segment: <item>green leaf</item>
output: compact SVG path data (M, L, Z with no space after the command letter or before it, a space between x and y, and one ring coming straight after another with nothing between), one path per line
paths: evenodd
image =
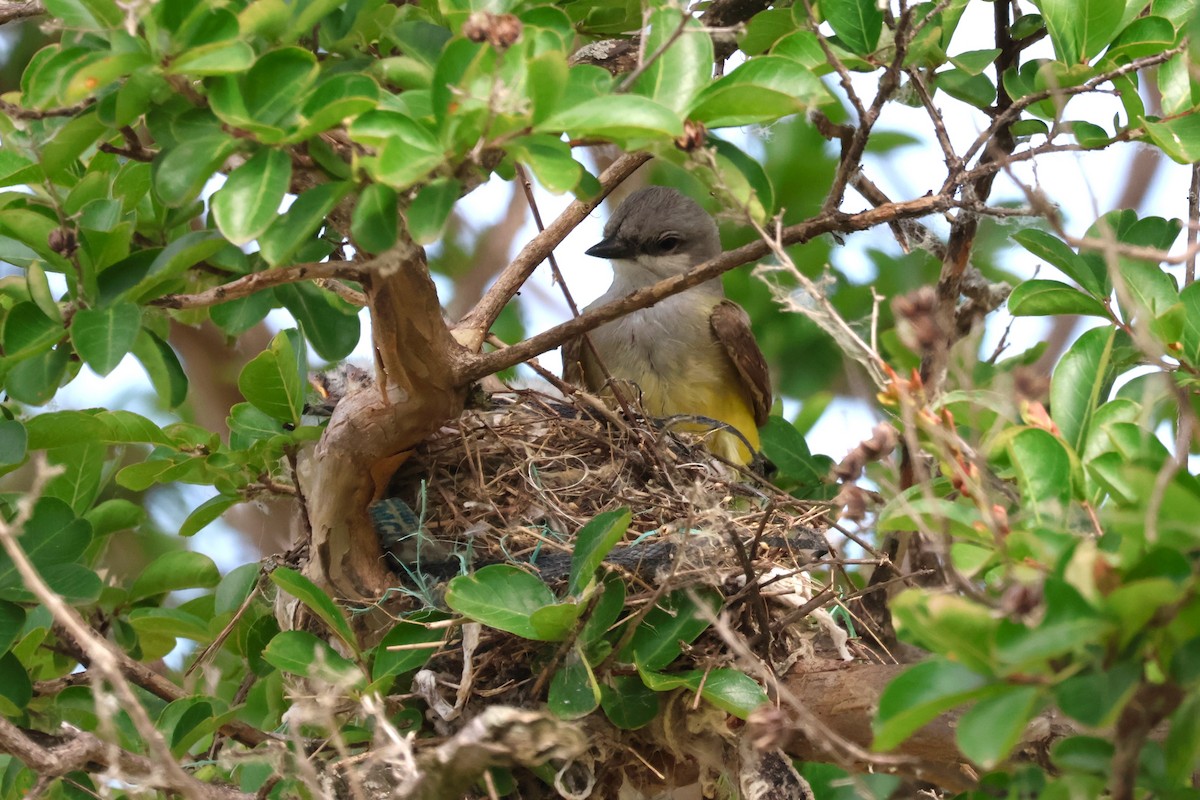
M348 356L360 340L360 320L357 313L347 313L345 304L334 295L308 282L276 286L276 296L301 325L305 337L319 356L329 362L339 361Z
M351 675L355 676L355 683L360 686L364 682L361 672L355 664L337 653L328 643L305 631L285 631L274 636L262 654L264 660L278 669L295 674L318 679L340 685Z
M396 191L390 187L379 183L367 185L360 195L351 219L351 231L355 244L366 252L376 254L386 251L395 244L398 233L398 203Z
M510 142L506 148L513 158L529 167L540 183L548 190L556 194L573 190L578 186L583 173L583 168L572 156L570 146L559 138L543 134L519 137Z
M1085 290L1098 299L1106 299L1111 291L1111 285L1108 281L1107 273L1102 264L1098 270L1058 238L1046 232L1035 229L1026 229L1013 234L1013 239L1032 253L1063 272L1078 283Z
M1035 519L1044 524L1063 518L1071 496L1071 459L1061 441L1051 433L1039 428L1026 428L1015 435L1009 442L1009 452L1022 492L1022 506L1032 509Z
M918 590L901 592L893 601L893 613L897 631L904 640L939 654L979 673L991 670L995 661L995 641L1000 622L985 608L960 596L949 594L933 594Z
M1004 688L997 694L981 699L963 714L957 724L956 741L965 756L986 769L991 769L1004 760L1020 741L1027 725L1039 711L1042 704L1042 689L1034 686L1010 686Z
M25 426L18 420L0 419L0 465L4 466L21 464L25 459L27 451L27 432Z
M686 111L693 97L710 81L713 68L713 47L711 38L700 22L688 12L676 7L667 6L652 12L643 33L642 47L647 56L666 48L658 58L650 62L633 86L633 91L657 102L678 114Z
M818 459L814 458L810 452L804 437L796 428L781 417L772 416L760 431L763 454L777 467L779 478L805 486L818 484L828 477L829 469Z
M340 73L323 80L306 99L301 112L304 122L300 135L306 137L339 125L375 108L379 99L379 88L375 81L365 75L350 73Z
M160 400L170 409L177 407L186 399L188 386L187 377L173 349L169 344L147 329L143 329L133 347L133 353L143 365Z
M1061 60L1069 65L1088 61L1107 46L1121 23L1125 6L1124 0L1041 0L1040 9L1056 53Z
M273 583L300 601L323 621L332 633L338 636L353 653L359 653L358 642L343 612L323 590L297 571L284 567L279 567L269 574Z
M55 497L64 501L77 513L82 513L91 506L99 492L104 464L107 458L107 446L86 442L55 449L47 454L51 465L61 468L62 472L47 482L42 496Z
M421 124L402 114L391 111L371 111L359 116L349 128L349 135L353 141L378 149L378 156L374 159L361 159L362 163L376 179L396 189L403 189L415 183L444 161L443 150L434 134Z
M210 310L210 317L228 336L238 336L260 323L276 305L274 292L266 290L214 306Z
M534 128L536 132L556 134L564 131L573 138L594 137L613 140L619 143L632 139L673 139L683 135L682 121L678 115L659 103L637 95L611 95L587 100L558 112Z
M973 75L960 69L949 69L936 74L936 87L953 97L982 110L988 106L996 99L996 87L988 76L983 74L977 74Z
M275 127L288 124L297 111L301 100L316 78L319 70L316 57L310 50L299 47L286 47L267 52L260 56L241 83L242 93L246 111L255 122L262 125Z
M718 708L742 720L746 720L753 711L769 701L767 694L759 684L747 675L735 669L721 668L707 671L698 671L696 677L702 698L711 703Z
M1175 43L1176 33L1174 25L1164 17L1151 15L1135 19L1115 38L1105 54L1105 59L1113 59L1119 63L1134 59L1157 54L1169 49Z
M238 386L243 396L256 407L275 418L298 425L304 402L304 388L307 376L302 364L304 352L297 353L287 331L281 331L273 339L269 348L247 363L239 375Z
M601 598L593 604L591 612L579 634L579 640L588 646L600 642L608 631L618 619L623 611L626 594L625 583L617 573L609 573L601 580Z
M1117 373L1118 366L1124 363L1131 347L1127 335L1111 327L1106 326L1087 331L1076 340L1064 355L1052 374L1050 392L1051 414L1065 441L1077 452L1081 450L1090 426L1090 421L1097 407L1107 400Z
M230 430L230 446L235 449L247 449L256 441L267 440L285 433L282 422L248 403L238 403L231 408L227 423Z
M1059 281L1039 279L1032 279L1023 282L1014 289L1008 300L1008 310L1014 316L1044 316L1064 314L1074 314L1095 316L1107 318L1111 316L1104 305L1091 296Z
M555 603L538 608L529 615L529 621L532 627L537 634L537 639L544 641L562 641L568 638L585 609L586 605L572 599L564 602Z
M880 697L876 718L872 726L875 734L872 746L878 752L892 750L918 730L944 712L984 695L990 689L987 679L959 664L935 657L909 668L890 682Z
M1200 366L1200 283L1192 282L1181 291L1180 297L1185 309L1184 322L1180 341L1182 348L1179 357L1193 366Z
M11 651L0 656L0 711L7 716L23 716L23 711L32 699L33 693L32 684L27 671L19 658Z
M114 498L102 502L85 513L84 517L92 526L96 537L105 536L116 531L132 529L141 524L146 519L146 512L142 507L122 498Z
M181 525L179 531L180 536L189 537L195 534L220 517L226 510L243 501L241 497L219 494L207 500L191 512Z
M31 299L47 317L60 323L63 319L62 311L54 297L50 288L46 273L41 264L35 261L26 268L26 283Z
M373 651L372 668L372 682L378 682L422 667L447 639L448 628L431 628L426 623L447 620L446 614L435 611L422 611L401 620L388 632ZM388 650L392 647L408 647L403 650ZM428 647L413 647L418 645L431 645Z
M3 337L4 353L6 358L16 360L45 352L63 337L64 333L62 323L48 317L34 302L21 302L11 308L4 320Z
M423 187L411 203L407 212L407 219L409 232L415 242L421 245L432 244L440 240L454 205L462 193L462 185L458 180L449 178L439 178ZM578 164L572 160L573 164L581 170ZM578 183L577 175L574 183Z
M137 600L177 590L197 588L212 588L220 582L220 572L211 558L201 553L183 550L169 552L158 557L145 568L135 581L130 591L130 600Z
M539 578L514 566L502 564L487 565L470 575L458 576L449 581L444 602L453 610L487 626L533 640L540 640L541 636L531 622L530 616L539 609L555 604L555 598L548 588Z
M1152 140L1156 144L1170 157L1178 163L1187 164L1200 160L1200 115L1193 113L1185 116L1158 122L1146 120L1141 123Z
M7 652L17 640L25 624L26 613L24 608L16 604L0 600L0 653Z
M646 726L658 716L660 705L657 693L646 687L638 676L628 675L613 675L600 688L601 693L600 704L609 720L618 728L625 730L635 730Z
M285 150L264 148L230 174L226 182L213 196L211 202L213 217L219 229L233 243L240 246L248 243L264 232L274 220L290 184L292 169L290 157Z
M302 245L319 231L329 213L354 187L351 182L338 181L318 185L300 194L286 212L277 218L259 238L260 251L269 265L278 266L286 263Z
M89 30L100 30L119 27L125 19L125 15L112 0L46 0L45 7L47 12L60 20L65 27Z
M548 707L553 714L561 719L572 720L587 716L600 705L601 690L590 667L577 646L571 648L560 667L551 678L547 700Z
M62 102L72 104L97 94L115 81L136 72L152 68L152 63L148 53L137 51L111 55L89 61L73 72L60 94Z
M1001 49L984 49L965 52L955 56L951 56L949 60L956 67L969 75L979 75L989 66L990 66L1001 53Z
M707 588L692 590L682 589L671 592L658 601L654 608L644 617L627 645L619 654L620 661L634 663L645 669L659 670L669 665L682 652L682 644L689 644L708 627L710 615L716 614L723 603L720 593Z
M60 345L54 349L29 358L17 364L8 374L5 385L8 395L17 401L34 406L40 406L47 403L53 398L66 375L72 353L69 347Z
M246 72L254 62L255 56L253 48L244 41L232 40L214 42L190 48L171 61L165 70L166 74L184 74L194 76L206 76L240 74Z
M874 51L878 44L883 24L883 15L877 3L873 0L824 0L820 5L821 11L839 39L841 44L856 55L865 56Z
M72 318L71 337L76 350L88 365L99 375L106 376L120 363L133 347L141 327L141 310L131 303L119 303L102 309L82 309Z
M236 140L218 130L207 135L182 141L169 148L164 148L152 163L152 170L155 191L166 206L176 208L185 206L197 197L205 184L237 148Z
M1069 677L1054 687L1053 691L1056 702L1064 713L1084 724L1093 727L1113 725L1137 687L1141 672L1137 664L1125 661L1120 662L1105 670L1089 671Z
M21 544L27 556L44 576L51 568L76 562L81 557L92 540L91 526L87 521L76 517L74 511L62 500L50 497L41 497L35 504L33 513L27 521L21 535ZM0 553L0 588L23 587L22 580L13 563L6 553Z
M688 112L689 117L704 123L709 128L740 126L768 122L828 102L830 97L823 83L808 69L791 59L780 56L760 56L747 61L730 73L710 84L699 93Z
M142 638L147 635L175 640L183 638L202 643L212 642L213 636L206 621L200 617L177 608L155 607L140 607L129 612L129 622Z
M577 535L574 546L568 585L568 590L572 595L579 596L591 581L604 558L623 537L628 528L632 518L630 511L627 507L599 513L581 528Z

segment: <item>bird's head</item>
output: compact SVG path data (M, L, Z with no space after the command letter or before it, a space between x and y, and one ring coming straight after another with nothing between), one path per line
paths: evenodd
M589 255L611 259L618 279L637 285L652 283L662 278L684 272L694 266L718 255L721 251L717 227L711 216L694 201L672 188L654 186L638 190L624 200L605 226L603 239L585 252Z

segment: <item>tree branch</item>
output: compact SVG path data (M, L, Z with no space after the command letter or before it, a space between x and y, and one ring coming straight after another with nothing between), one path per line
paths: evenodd
M136 685L165 701L170 702L190 696L187 692L174 683L143 664L132 659L120 652L115 652L115 658L117 667L123 676ZM248 747L254 747L265 742L278 740L274 736L238 720L231 720L220 727L220 732ZM66 632L60 625L55 631L62 649L86 668L92 663L87 651Z
M342 261L334 261L300 264L285 268L271 269L253 273L195 294L170 294L150 301L149 305L172 309L182 309L207 307L246 297L266 288L307 280L338 279L360 280L363 273L373 267L379 259L358 263Z
M760 239L720 255L681 274L669 277L606 305L583 312L580 316L504 349L465 357L457 368L458 382L466 384L557 347L563 342L637 309L649 307L665 298L710 280L736 267L763 258L772 248ZM778 231L777 241L784 246L805 242L826 233L859 231L895 220L917 217L946 210L958 204L950 196L931 195L904 202L892 203L853 214L828 212Z
M86 731L75 730L66 735L52 736L22 729L0 716L0 750L16 757L41 776L55 778L80 770L92 773L105 770L113 777L132 783L144 780L151 786L190 796L198 795L206 800L252 800L254 796L222 783L202 783L183 772L188 781L162 783L164 769L152 760L109 743Z
M601 191L596 197L585 200L574 200L544 231L533 238L501 274L479 302L454 328L454 336L467 349L477 353L481 347L488 331L503 309L538 266L549 254L578 224L596 208L610 192L650 158L647 153L627 153L618 158L600 176Z
M22 19L43 15L47 13L43 3L38 0L19 0L14 2L5 2L0 5L0 25Z

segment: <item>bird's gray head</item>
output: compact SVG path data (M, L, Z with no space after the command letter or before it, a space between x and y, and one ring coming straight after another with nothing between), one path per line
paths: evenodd
M624 200L605 226L603 240L587 250L586 254L612 260L618 279L641 284L682 272L719 254L721 250L717 227L711 216L694 201L672 188L654 186L638 190Z

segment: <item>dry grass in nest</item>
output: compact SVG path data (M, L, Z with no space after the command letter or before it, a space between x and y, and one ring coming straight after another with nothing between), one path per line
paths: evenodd
M470 410L422 445L392 481L393 493L403 499L420 519L424 559L470 550L472 564L526 560L540 548L569 553L573 535L598 513L622 507L633 510L628 541L654 530L721 531L731 525L748 541L756 537L778 541L801 529L823 528L826 506L796 500L747 470L719 463L694 436L685 439L645 423L630 425L597 401L582 399L570 402L533 391L491 396L492 408ZM401 547L412 558L415 541Z

